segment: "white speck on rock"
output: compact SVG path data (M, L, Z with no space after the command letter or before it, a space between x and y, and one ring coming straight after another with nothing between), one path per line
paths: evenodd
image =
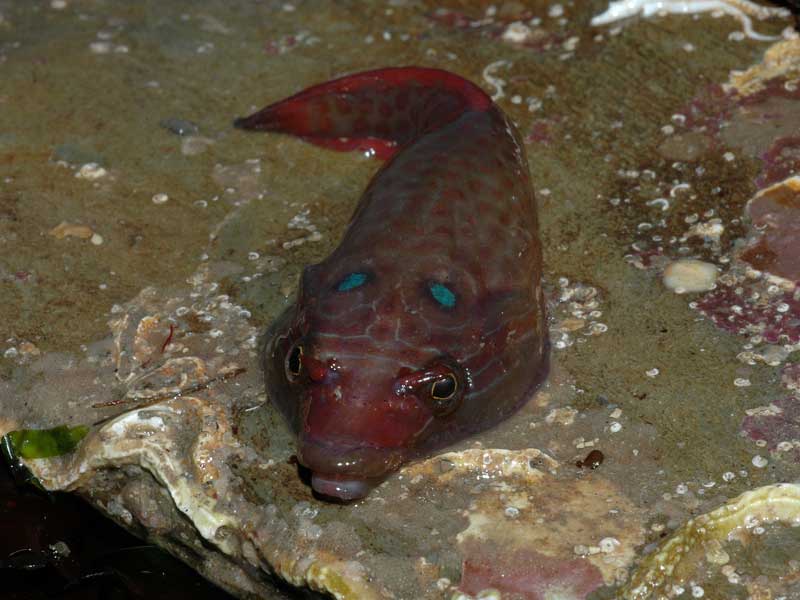
M107 54L111 52L113 47L111 43L107 41L96 41L89 44L91 52L97 54Z
M619 540L613 537L607 537L600 540L599 545L600 551L605 554L612 553L620 546Z
M717 219L712 219L711 221L707 222L698 223L692 226L687 232L685 237L701 237L707 240L718 243L725 228L723 224Z
M497 101L505 96L504 88L506 84L505 80L495 75L494 71L502 67L506 67L511 65L510 61L504 60L498 60L487 65L482 72L482 76L485 81L495 89L491 96L492 100Z
M103 177L107 175L107 170L96 163L85 163L74 176L78 178L90 180L95 180Z
M524 44L532 39L532 31L530 27L520 21L516 21L509 24L504 31L501 37L503 41L514 44Z

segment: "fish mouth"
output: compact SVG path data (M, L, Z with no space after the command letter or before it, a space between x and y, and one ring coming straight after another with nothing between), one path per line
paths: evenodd
M349 502L361 499L367 496L370 491L381 481L373 482L363 479L348 478L347 476L323 474L316 472L312 472L311 479L311 486L313 491L320 496L324 498L340 502Z
M405 451L401 449L370 446L356 446L339 444L330 441L315 439L308 436L302 436L298 448L298 462L310 472L310 481L313 491L324 498L342 502L347 502L365 497L369 492L400 466L405 458Z

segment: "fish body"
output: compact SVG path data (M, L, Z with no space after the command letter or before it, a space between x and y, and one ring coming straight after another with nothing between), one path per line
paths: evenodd
M304 268L296 302L268 329L263 355L267 392L297 436L299 463L311 471L311 486L321 496L343 500L360 498L404 462L494 425L518 409L547 375L548 341L541 278L541 256L536 207L523 146L515 126L480 88L455 74L435 69L405 67L363 72L316 86L237 121L236 127L291 134L318 145L338 150L368 149L386 161L368 184L338 247L320 263Z

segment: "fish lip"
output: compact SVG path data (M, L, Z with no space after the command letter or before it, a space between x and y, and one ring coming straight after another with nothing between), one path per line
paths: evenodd
M367 496L372 489L382 482L380 480L344 477L339 475L332 475L315 472L312 472L310 481L311 487L315 495L327 500L344 503L350 502L362 499Z
M403 448L387 448L373 445L344 443L316 438L308 435L303 435L298 440L298 462L314 474L330 478L360 480L382 480L401 465L407 458L407 451Z

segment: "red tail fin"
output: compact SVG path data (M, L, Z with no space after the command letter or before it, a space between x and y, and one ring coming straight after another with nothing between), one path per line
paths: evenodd
M233 123L238 128L288 133L301 137L314 144L341 151L360 149L374 151L379 158L388 158L401 146L408 143L423 133L444 126L465 112L487 110L493 102L479 87L465 79L443 70L415 67L403 67L374 70L347 76L311 87L289 98L271 105L247 117L238 119Z

